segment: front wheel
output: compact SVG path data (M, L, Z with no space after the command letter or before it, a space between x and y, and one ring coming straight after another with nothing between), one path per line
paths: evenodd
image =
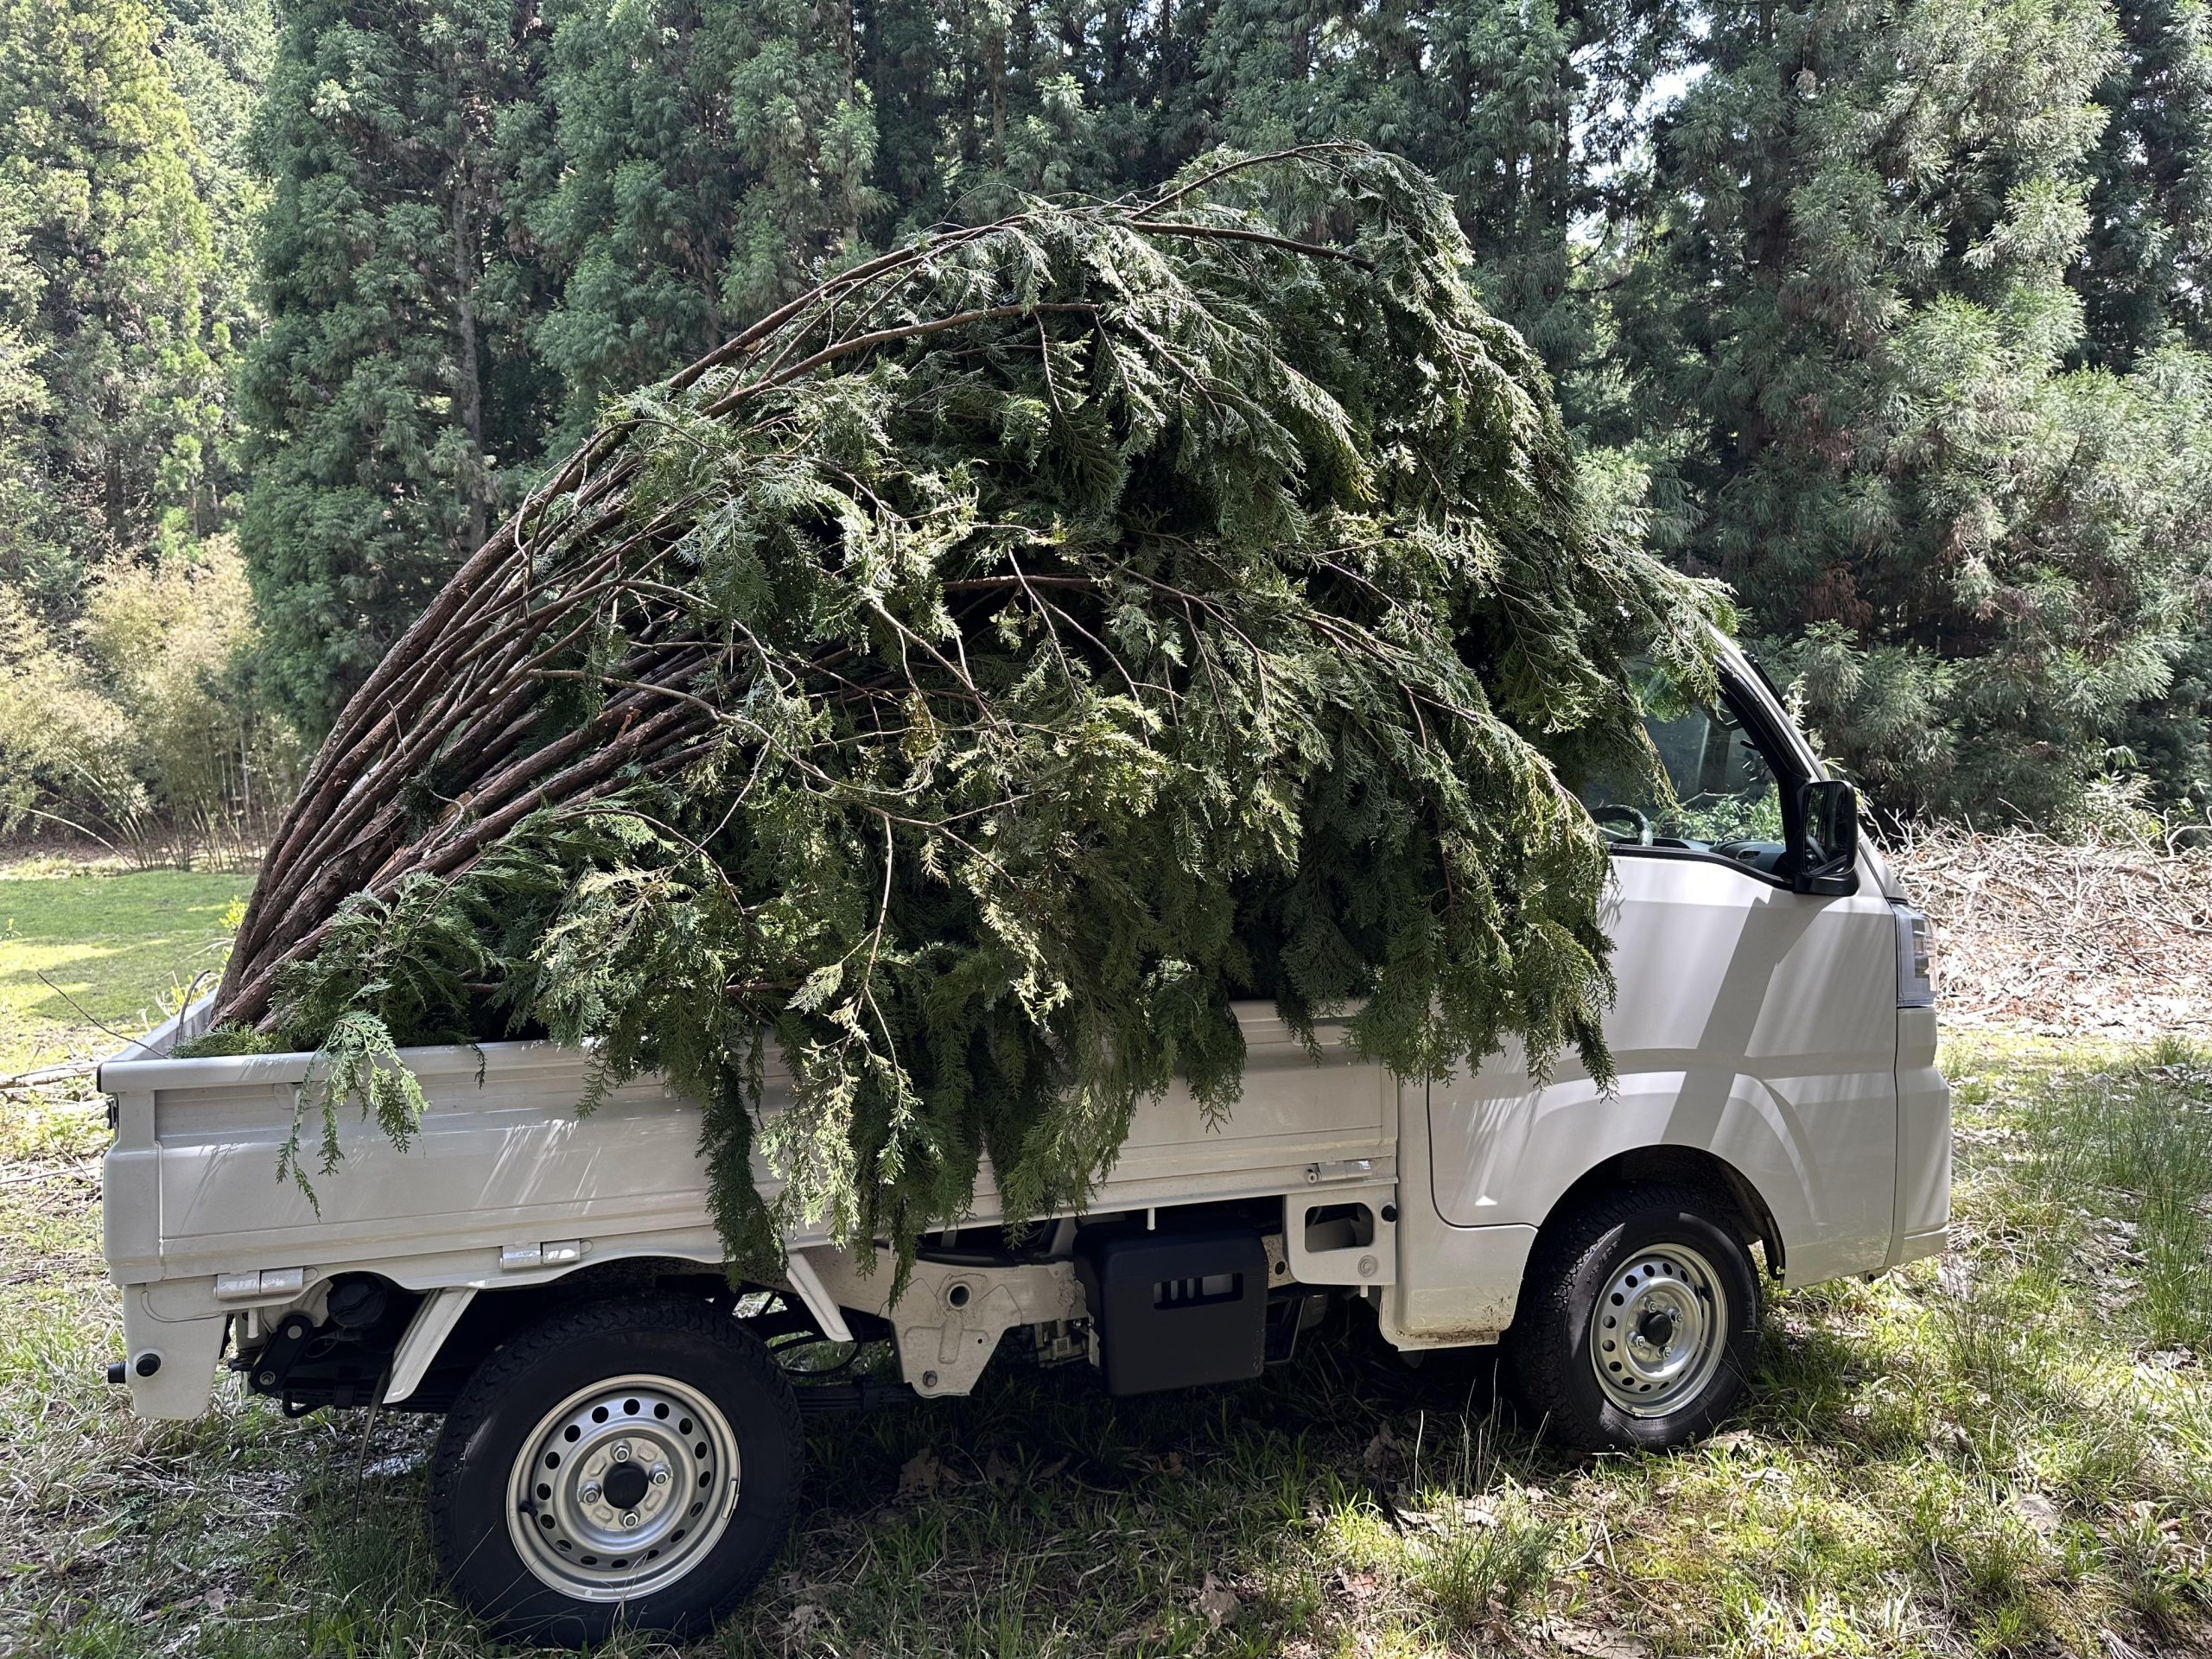
M1541 1417L1548 1437L1573 1450L1674 1447L1713 1427L1735 1403L1755 1366L1760 1315L1760 1283L1747 1248L1714 1203L1689 1189L1646 1185L1599 1201L1548 1224L1531 1257L1516 1316L1505 1338L1511 1375L1524 1404Z
M620 1626L694 1634L739 1602L772 1564L791 1526L803 1471L803 1440L792 1392L764 1346L703 1301L654 1295L583 1306L556 1315L499 1351L462 1389L437 1443L431 1490L432 1530L440 1564L466 1603L505 1634L574 1644L601 1641Z

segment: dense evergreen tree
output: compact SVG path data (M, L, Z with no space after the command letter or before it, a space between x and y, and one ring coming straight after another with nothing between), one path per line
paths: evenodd
M1251 145L1357 137L1412 159L1452 193L1478 262L1478 283L1486 301L1523 331L1555 374L1571 378L1589 366L1599 345L1595 315L1580 275L1604 220L1620 209L1612 178L1638 131L1637 118L1659 73L1679 66L1685 43L1678 9L1610 0L1501 7L1486 0L1446 0L1427 6L1362 6L1302 0L1221 0L1204 48L1209 92L1218 101L1220 127L1230 141Z
M196 194L205 206L213 253L201 282L201 302L212 334L228 359L221 392L226 410L217 448L218 505L225 521L234 515L241 480L233 385L235 359L258 326L253 296L255 242L269 192L252 170L248 140L275 51L279 26L274 0L167 0L165 27L156 41L156 49L190 120L194 142L190 162Z
M2082 353L2090 361L2126 369L2164 344L2212 345L2212 301L2205 289L2212 276L2212 21L2200 0L2118 0L2122 52L2096 94L2108 118L2092 158L2091 227L2074 280L2086 303L2088 329Z
M1706 73L1661 124L1653 238L1629 272L1621 311L1641 400L1637 414L1681 557L1736 584L1758 625L1817 667L1802 683L1822 734L1893 806L2056 814L2101 765L2126 710L2165 691L2193 626L2191 578L2202 524L2192 478L2167 463L2204 407L2194 365L2171 363L2142 383L2062 370L2082 336L2081 302L2065 280L2084 238L2087 160L2104 123L2092 96L2119 60L2110 13L2087 0L1926 0L1902 8L1827 0L1792 10L1729 8L1715 15Z
M551 67L542 102L515 106L505 128L530 226L564 275L557 306L537 325L533 338L566 394L564 447L588 427L601 400L647 383L715 346L740 320L798 290L814 265L855 251L876 194L868 180L876 146L867 89L856 80L849 12L817 29L813 9L786 0L701 4L698 0L639 0L617 7L572 3L555 7Z
M547 381L527 348L527 329L542 301L508 204L499 128L512 108L533 98L543 33L529 0L407 0L376 7L311 0L290 10L253 138L255 156L273 183L259 251L266 327L247 359L240 391L257 437L241 539L270 639L264 665L275 692L309 729L320 729L452 565L479 542L544 441Z
M7 585L29 590L48 562L36 528L50 509L43 418L50 404L40 372L33 329L38 288L36 275L25 255L27 234L19 207L5 195L0 195L0 522L13 528L0 533L0 558L4 558Z
M1001 0L879 0L857 13L861 73L873 94L880 136L878 237L885 238L943 220L971 222L1014 210L1023 195L1114 194L1160 182L1216 136L1199 58L1213 18L1212 0L1142 8L1117 3L1096 10L1079 0L1008 5Z
M208 214L194 182L194 138L184 106L153 49L157 20L134 0L0 0L0 454L10 510L0 522L0 574L49 618L73 615L91 565L154 534L168 519L191 531L213 528L221 487L216 446L223 420L226 336L203 301L216 264Z
M286 790L291 735L256 705L232 666L253 624L229 526L240 488L232 384L238 346L252 331L251 238L261 192L247 169L244 138L275 34L269 0L0 0L0 824L72 823L143 860L236 838Z

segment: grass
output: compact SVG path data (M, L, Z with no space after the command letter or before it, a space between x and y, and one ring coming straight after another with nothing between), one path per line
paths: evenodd
M1488 1356L1437 1357L1411 1369L1347 1325L1251 1386L1141 1401L1104 1399L1083 1366L993 1376L976 1396L811 1426L812 1471L795 1541L753 1603L685 1659L728 1655L2176 1655L2212 1652L2212 1309L2202 1283L2212 1181L2212 1058L2177 1045L2135 1050L1979 1039L1948 1051L1959 1107L1958 1247L1944 1262L1783 1296L1770 1310L1757 1393L1727 1433L1680 1455L1568 1461L1538 1446L1491 1396ZM27 1655L465 1659L496 1651L436 1580L420 1519L429 1427L408 1419L285 1419L226 1382L210 1416L187 1425L140 1424L97 1381L118 1338L98 1256L98 1108L48 1099L0 1119L0 1653ZM607 1650L631 1659L673 1651L634 1637Z
M70 1059L92 1057L119 1046L101 1027L131 1035L173 1011L181 992L196 976L218 967L226 913L246 893L249 879L239 875L168 870L136 872L93 870L46 858L0 868L0 1073L11 1074Z

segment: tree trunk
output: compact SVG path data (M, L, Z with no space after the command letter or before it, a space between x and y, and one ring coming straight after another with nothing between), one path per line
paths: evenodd
M474 311L474 280L477 262L477 194L464 161L459 175L454 212L454 273L457 349L454 407L470 442L469 469L463 480L467 509L467 551L482 545L488 531L485 483L480 474L483 462L483 417L476 321Z

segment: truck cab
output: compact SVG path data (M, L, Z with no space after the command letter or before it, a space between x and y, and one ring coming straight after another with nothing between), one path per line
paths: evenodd
M1605 1024L1610 1077L1565 1057L1539 1077L1513 1046L1452 1077L1401 1079L1359 1056L1337 1019L1304 1041L1263 1004L1240 1005L1248 1055L1242 1099L1221 1122L1180 1088L1143 1107L1119 1159L1082 1209L1008 1224L986 1168L961 1224L925 1237L906 1270L796 1230L775 1277L731 1283L706 1198L695 1107L648 1079L622 1088L581 1119L584 1059L541 1042L405 1052L433 1109L407 1151L359 1123L312 1201L276 1175L315 1056L170 1058L205 1010L193 1010L103 1065L118 1132L105 1166L105 1255L123 1296L126 1352L110 1373L149 1417L204 1412L221 1361L289 1412L378 1406L445 1414L431 1484L433 1535L447 1573L472 1606L514 1634L593 1641L617 1625L699 1630L747 1592L781 1548L804 1465L800 1413L969 1392L1001 1354L1092 1367L1113 1394L1232 1383L1292 1353L1331 1301L1351 1301L1402 1351L1497 1344L1531 1421L1576 1449L1671 1447L1719 1422L1755 1375L1763 1301L1776 1289L1878 1271L1942 1249L1949 1211L1949 1096L1937 1069L1928 928L1761 674L1732 650L1713 697L1644 675L1637 685L1665 779L1569 779L1609 842L1615 1001Z

